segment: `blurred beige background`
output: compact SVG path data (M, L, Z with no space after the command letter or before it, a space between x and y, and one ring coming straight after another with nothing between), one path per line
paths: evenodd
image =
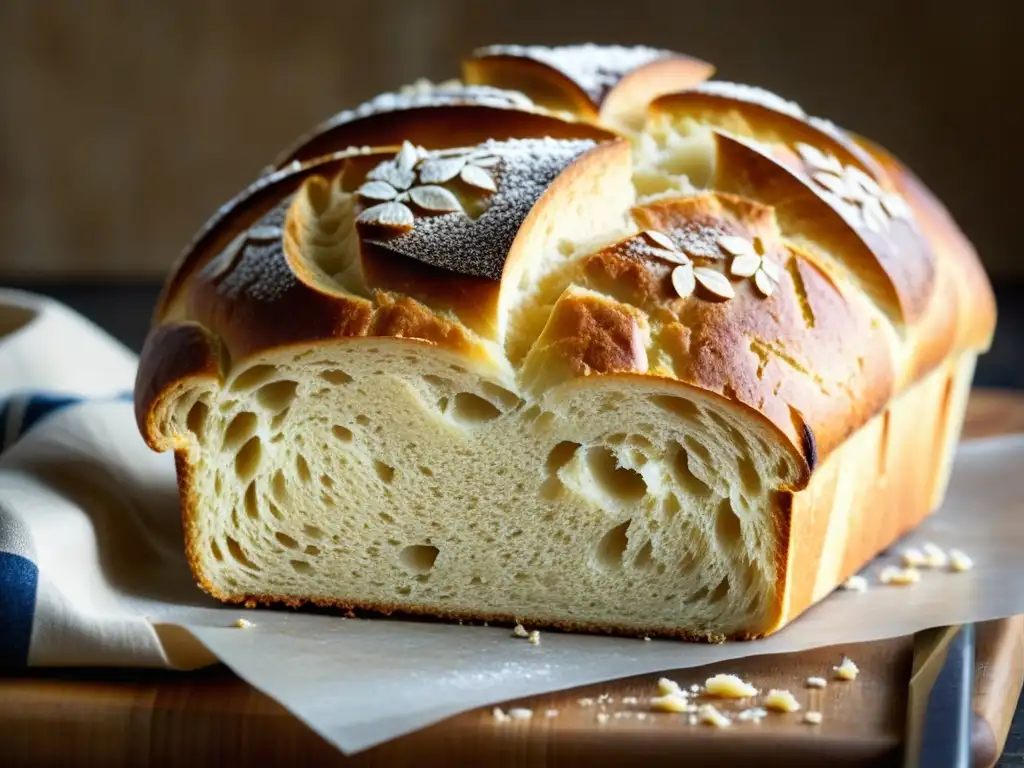
M1009 110L1020 102L1022 66L1011 16L1019 12L1017 0L961 2L835 2L831 0L593 0L584 4L547 0L393 0L385 2L346 0L177 0L170 2L119 0L0 0L0 282L22 278L157 277L211 212L247 182L282 146L323 118L374 94L424 75L437 79L456 74L459 53L488 42L641 42L687 52L717 63L720 77L760 84L799 101L805 108L879 140L904 158L948 203L997 276L1024 277L1024 259L1017 258L1017 226L1020 221L1021 142Z

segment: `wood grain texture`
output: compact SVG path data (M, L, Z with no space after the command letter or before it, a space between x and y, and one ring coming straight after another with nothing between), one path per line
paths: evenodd
M127 671L44 671L0 680L0 765L137 765L195 766L228 764L381 766L451 764L586 766L634 765L686 757L687 766L734 765L750 763L795 766L897 766L901 760L907 690L913 651L910 637L886 641L741 660L704 668L662 672L687 686L721 670L738 674L762 687L789 687L806 708L820 709L825 716L821 726L802 725L798 716L775 715L760 725L737 725L725 731L686 724L684 715L650 714L642 721L635 714L643 706L622 704L623 696L651 697L658 673L503 704L530 707L536 713L530 722L497 724L488 708L465 713L424 730L350 758L343 757L274 702L218 666L191 674ZM978 626L978 667L974 699L976 765L991 765L1002 748L1024 676L1024 618L1017 617ZM971 438L1024 429L1024 396L983 392L972 399L965 431ZM855 683L830 682L825 690L805 690L803 680L810 675L826 676L843 653L852 656L863 671ZM579 698L610 694L608 723L598 723L599 705L581 706ZM548 708L559 710L556 718L543 717ZM617 711L630 711L631 715L614 718Z
M160 274L208 216L292 140L335 111L420 76L443 78L457 73L457 56L474 46L490 42L562 43L583 41L645 43L681 50L717 64L722 79L752 82L780 91L813 111L883 143L915 169L954 213L994 273L1024 276L1024 260L1016 259L1016 184L1022 164L1011 111L1018 73L1013 2L981 0L966 17L961 3L871 0L857 2L725 0L699 5L651 0L592 0L583 12L576 4L534 0L500 3L471 0L392 0L386 3L249 0L177 0L171 4L118 0L7 0L0 4L0 274Z

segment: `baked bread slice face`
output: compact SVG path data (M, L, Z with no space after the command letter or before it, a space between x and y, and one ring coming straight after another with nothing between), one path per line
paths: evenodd
M205 226L169 279L141 360L136 396L139 426L152 448L176 452L189 559L199 585L223 601L322 605L693 639L751 638L771 633L819 599L934 508L941 498L976 355L987 345L994 316L990 289L968 244L939 204L888 154L761 91L706 84L654 101L642 132L600 124L556 138L538 138L511 117L500 140L426 148L409 141L319 153L264 175ZM825 188L809 165L836 165L842 185ZM392 115L403 126L413 107ZM521 103L488 106L516 113Z

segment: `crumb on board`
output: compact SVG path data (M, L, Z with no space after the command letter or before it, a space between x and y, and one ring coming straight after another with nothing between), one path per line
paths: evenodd
M234 627L242 629L249 629L255 626L252 622L244 618L238 618L234 623Z
M521 623L517 623L514 628L512 632L512 636L519 638L528 638L529 634L528 632Z
M729 674L719 674L707 679L705 689L708 695L721 698L738 699L747 698L758 695L758 691L754 686L735 675Z
M600 712L596 715L596 719L599 724L603 725L607 723L609 719L609 715L605 712Z
M945 568L948 565L949 559L945 551L935 544L931 542L926 542L920 546L924 557L924 567L935 569Z
M651 642L651 638L650 637L645 635L642 639L645 642Z
M822 689L827 686L827 682L824 677L816 676L812 676L807 678L806 679L805 684L807 688Z
M900 557L903 566L910 568L919 568L926 565L926 559L921 550L915 547L908 547L901 552Z
M764 698L763 704L766 709L786 713L794 712L799 710L800 706L795 697L790 691L782 689L771 689Z
M656 711L681 713L689 711L690 704L685 697L676 693L670 693L665 695L650 699L651 708Z
M553 718L559 715L559 710L555 709L547 709L545 712L545 718Z
M708 704L704 704L699 709L697 716L700 722L713 726L717 728L727 727L731 725L730 719L718 710L714 705Z
M530 644L535 645L540 645L540 632L537 630L533 630L529 632L527 639Z
M955 572L965 572L971 570L974 566L973 560L966 554L960 550L956 549L949 549L949 555L950 569Z
M492 715L494 720L498 723L502 723L509 722L511 718L500 707L496 707L492 709Z
M646 720L648 715L644 712L638 712L635 717L639 720Z
M851 575L840 587L846 591L865 592L869 586L867 580L864 576L858 575Z
M751 722L758 723L768 715L767 710L762 707L752 707L740 711L736 719L742 722Z
M584 697L577 700L578 704L583 707L589 707L594 705L594 699L589 697Z
M531 709L525 708L513 708L508 711L508 716L513 720L528 720L532 718L533 713Z
M690 714L688 718L688 721L689 725L696 725L698 721L697 715L695 714Z
M822 713L818 711L807 711L803 716L802 721L807 724L814 725L821 725L823 718Z
M859 669L850 657L843 656L840 666L834 667L835 678L842 680L849 681L855 680L859 673Z
M657 682L658 692L663 695L671 695L686 696L687 694L682 689L677 682L666 677L662 677Z
M698 684L691 684L690 688L689 689L692 694L696 694L700 692L702 687Z
M622 703L625 705L637 705L639 702L638 698L634 696L627 696L622 698Z
M887 585L905 586L917 583L920 579L920 571L915 568L903 568L895 566L886 566L879 574L879 580L882 584Z

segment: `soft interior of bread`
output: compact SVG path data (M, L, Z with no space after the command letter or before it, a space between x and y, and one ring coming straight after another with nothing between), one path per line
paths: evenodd
M732 412L726 400L635 376L626 387L612 375L552 390L535 402L426 345L368 339L279 354L239 371L219 395L198 390L178 400L174 426L185 436L197 509L189 534L192 560L206 588L218 597L298 600L487 618L513 618L547 624L709 636L754 632L771 624L778 607L776 489L796 472L768 432Z

